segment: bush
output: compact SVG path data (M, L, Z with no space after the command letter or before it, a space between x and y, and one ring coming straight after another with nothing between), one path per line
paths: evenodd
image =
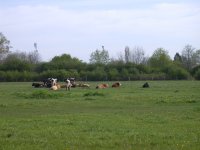
M200 67L195 73L194 77L195 77L196 80L200 80Z
M171 65L167 66L164 70L167 75L167 78L170 79L180 80L185 79L189 79L190 75L188 71L185 70L185 69L175 65Z

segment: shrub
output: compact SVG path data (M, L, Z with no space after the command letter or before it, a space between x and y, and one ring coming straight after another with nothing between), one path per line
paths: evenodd
M194 79L200 80L200 67L195 73L194 77L196 78Z

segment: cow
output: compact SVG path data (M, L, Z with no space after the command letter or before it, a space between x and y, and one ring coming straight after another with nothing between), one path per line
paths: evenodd
M44 79L43 82L44 86L49 88L53 85L51 85L51 81L49 77L48 79Z
M61 85L57 83L56 84L57 88L60 89L61 87Z
M52 86L56 86L57 82L57 79L55 78L51 78L51 84Z
M142 87L145 88L149 88L150 87L147 81L146 83L144 83Z
M58 87L55 85L50 88L52 90L58 90Z
M66 82L66 90L70 91L71 89L72 84L71 83L69 79L68 79L64 82Z
M107 84L100 84L96 86L96 89L101 89L108 88L110 86Z
M90 88L90 85L85 83L78 83L80 84L76 84L76 87L89 88Z
M42 83L32 83L32 87L33 86L36 88L44 87L44 84Z
M117 82L112 85L113 88L120 87L121 85L121 83L119 82Z
M56 85L57 83L57 79L55 78L47 78L49 79L45 79L43 80L44 86L49 88Z
M75 78L67 78L63 80L65 81L66 83L68 79L69 80L71 84L72 85L70 86L75 88L76 87Z

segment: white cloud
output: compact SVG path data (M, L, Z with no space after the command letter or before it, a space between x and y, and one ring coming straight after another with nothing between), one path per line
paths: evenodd
M15 49L25 50L29 50L33 49L33 42L37 42L43 58L47 60L52 57L64 53L69 53L73 56L81 59L88 60L91 52L103 44L109 49L111 54L115 54L117 49L122 50L127 45L133 46L138 45L143 46L146 51L148 50L150 55L155 48L162 46L167 48L176 48L188 43L198 45L199 41L198 36L200 31L199 26L200 10L198 6L188 4L160 3L148 8L138 9L107 9L109 10L102 9L78 10L66 9L56 6L46 6L42 5L34 6L17 6L19 7L0 9L0 15L1 21L0 25L2 32L8 36Z

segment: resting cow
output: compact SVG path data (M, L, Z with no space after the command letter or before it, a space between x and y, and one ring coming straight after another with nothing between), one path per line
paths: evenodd
M50 88L52 90L58 90L58 87L55 85Z
M115 83L111 86L115 88L116 87L120 87L121 85L121 83L119 82L117 82Z
M51 88L52 86L56 85L57 81L57 79L55 78L47 78L49 79L44 79L43 82L45 87Z
M32 87L33 86L36 88L44 87L44 84L40 83L32 83Z
M110 86L107 84L100 84L96 86L96 89L101 89L108 88Z
M150 87L147 81L142 87L145 88L149 88Z
M80 83L75 85L78 87L86 88L90 88L90 85L85 83Z

